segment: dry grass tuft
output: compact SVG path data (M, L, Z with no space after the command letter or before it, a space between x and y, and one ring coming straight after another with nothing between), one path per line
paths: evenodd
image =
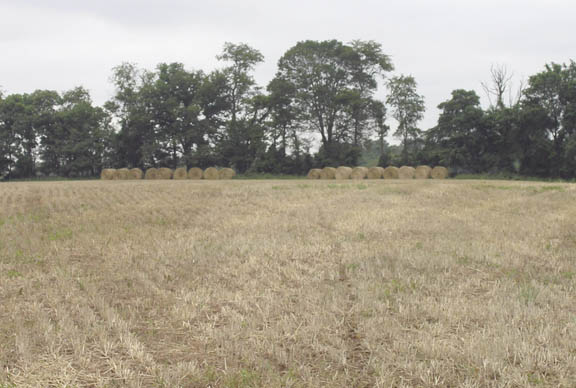
M219 178L219 173L217 168L214 167L210 167L206 169L203 174L203 178L209 180L218 180Z
M103 169L101 172L101 179L104 180L113 180L116 175L116 169Z
M178 180L182 180L187 179L188 173L186 167L180 167L175 169L173 175L173 179Z
M203 170L197 167L192 167L194 168L190 168L188 172L188 179L198 180L203 178Z
M384 169L383 176L384 179L399 179L399 170L397 167L393 166L389 166Z
M336 172L336 168L330 167L325 167L321 170L320 179L335 179Z
M355 167L352 171L350 178L351 179L358 180L365 179L368 173L368 168L366 167Z
M156 168L148 168L146 171L145 175L145 179L149 180L153 180L157 179L158 171L158 169Z
M449 174L449 172L447 168L441 166L437 166L432 169L431 174L432 179L444 179L448 178Z
M398 171L399 175L399 179L414 179L415 171L414 167L408 166L401 166Z
M352 168L344 166L341 166L336 169L335 175L335 179L338 180L343 180L350 179L351 174L352 172Z
M141 180L143 177L143 171L139 168L133 168L129 170L129 178L127 179L136 180Z
M310 179L320 179L322 170L320 169L315 168L311 169L307 175L307 178Z
M232 179L236 174L236 172L231 168L224 168L220 170L219 171L219 179L223 180Z
M414 178L417 179L429 179L431 174L431 167L426 165L421 165L417 167L416 166Z
M367 179L381 179L383 178L384 168L380 167L376 166L378 167L372 167L368 169L367 175Z

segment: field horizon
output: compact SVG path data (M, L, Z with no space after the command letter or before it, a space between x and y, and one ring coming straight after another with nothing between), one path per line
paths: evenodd
M445 180L234 180L220 181L102 181L10 182L0 184L0 387L478 387L573 386L576 373L576 184L526 181Z

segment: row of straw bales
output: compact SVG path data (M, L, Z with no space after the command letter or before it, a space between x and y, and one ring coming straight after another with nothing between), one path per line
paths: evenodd
M344 166L336 168L330 167L326 167L322 169L311 169L306 177L309 179L334 179L338 180L353 179L424 179L444 179L448 178L449 172L445 167L439 166L433 168L423 165L415 168L410 166L403 166L399 168L392 166L386 168L380 167L358 167L352 168Z
M205 170L195 167L188 169L185 167L181 167L174 170L167 168L148 168L145 173L140 168L126 169L128 168L114 169L103 169L101 172L101 180L135 180L139 179L156 180L167 180L172 179L177 180L192 179L199 180L197 179L217 180L232 179L236 174L234 170L230 168L226 168L218 169L214 167L210 167Z

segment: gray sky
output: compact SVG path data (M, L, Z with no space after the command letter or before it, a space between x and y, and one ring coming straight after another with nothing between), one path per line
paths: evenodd
M357 39L378 41L392 58L396 74L412 74L418 83L418 90L426 99L427 113L420 126L425 130L435 125L438 114L437 104L449 98L453 89L473 89L485 100L480 83L488 80L491 64L506 65L515 75L516 82L541 70L545 64L553 61L560 63L575 59L576 37L576 3L572 0L523 1L519 0L399 1L343 0L296 0L279 2L270 0L157 1L147 0L103 0L88 2L73 0L0 0L0 86L6 93L27 93L37 89L67 90L82 85L89 89L95 102L101 104L112 96L113 89L109 81L112 67L126 61L151 69L161 62L183 62L188 69L212 70L219 65L215 58L226 41L247 43L261 51L266 58L256 71L257 81L263 86L274 76L277 61L285 51L301 40L338 39L345 42Z

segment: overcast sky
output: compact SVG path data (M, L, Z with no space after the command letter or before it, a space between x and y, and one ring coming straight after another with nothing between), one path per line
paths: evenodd
M93 1L63 0L0 0L0 88L8 93L28 93L38 89L66 90L82 85L89 89L95 102L101 104L112 96L113 89L109 81L112 68L125 61L137 63L141 67L151 69L161 62L183 62L188 69L212 70L219 65L215 58L226 42L245 42L263 53L266 62L258 66L255 76L263 86L275 75L277 61L283 53L299 41L337 39L348 43L355 39L374 40L382 44L384 52L391 56L397 74L410 74L416 78L419 93L425 96L427 112L420 126L425 129L435 126L438 114L437 104L449 98L453 89L474 89L484 99L480 83L489 80L490 65L505 65L514 72L516 82L539 71L549 62L563 63L576 58L576 0L499 0L420 1L322 0L241 0L184 1L180 0L105 0Z

